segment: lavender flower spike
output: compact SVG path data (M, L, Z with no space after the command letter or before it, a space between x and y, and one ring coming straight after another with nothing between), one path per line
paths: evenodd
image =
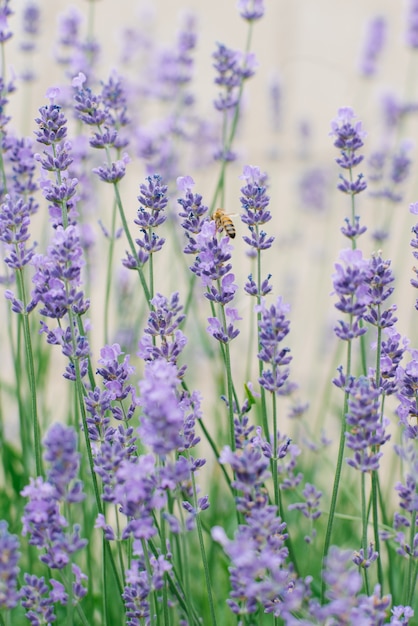
M0 561L0 609L12 609L17 605L19 598L19 593L17 590L17 579L19 572L18 562L20 557L19 548L19 541L16 535L9 533L7 522L2 520L0 523L0 552L1 556Z

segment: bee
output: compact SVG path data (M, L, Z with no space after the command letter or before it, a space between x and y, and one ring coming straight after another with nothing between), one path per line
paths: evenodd
M231 238L235 238L236 234L235 226L230 216L226 213L224 209L219 208L212 214L212 219L215 221L217 230L221 232L224 230L227 236Z

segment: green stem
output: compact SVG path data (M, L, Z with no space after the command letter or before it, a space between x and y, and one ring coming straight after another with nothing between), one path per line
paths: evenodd
M361 499L362 521L362 546L365 560L367 557L368 544L367 539L367 530L368 520L366 500L365 473L361 471ZM369 595L369 588L367 568L364 568L364 580L365 584L366 594Z
M341 424L339 448L335 473L329 514L325 537L323 554L324 560L327 555L329 550L334 521L335 517L336 505L341 477L345 443L346 420L346 416L348 408L348 391L345 390L343 408L343 412L341 418ZM346 376L349 377L351 370L351 361L352 343L350 339L347 344L347 355ZM322 579L321 592L321 596L322 602L324 602L325 596L325 581Z
M217 623L213 599L210 575L206 554L203 537L201 519L199 511L196 516L196 526L198 537L201 556L204 569L205 579L210 610L211 622L212 626L216 626ZM197 493L194 473L192 472L193 497L195 510L198 511Z
M134 242L130 233L119 191L118 182L113 183L115 196L117 205L119 212L120 217L125 234L128 241L132 256L136 259L138 259L138 257ZM151 295L147 284L144 275L142 268L138 267L137 266L137 270L144 293L149 307L151 307L150 301L151 299Z

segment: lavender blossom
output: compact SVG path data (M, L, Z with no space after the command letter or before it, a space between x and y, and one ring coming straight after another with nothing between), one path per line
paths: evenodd
M190 176L186 176L177 178L177 185L179 190L184 192L186 198L181 198L176 201L182 208L178 215L182 218L181 225L185 232L188 242L186 246L183 250L185 254L196 254L199 250L196 239L196 235L200 233L203 224L207 217L208 207L202 204L202 197L198 194L193 194L192 189L195 183Z
M382 624L386 616L386 612L390 604L390 596L381 597L379 586L376 586L374 592L370 597L359 594L362 586L362 577L355 569L349 567L351 551L343 551L332 545L326 558L323 578L327 586L326 596L329 602L321 607L313 599L310 603L310 615L321 622L345 623Z
M26 505L22 519L23 525L22 535L29 535L29 544L36 546L39 550L43 549L44 553L40 556L40 560L52 569L63 569L71 560L72 554L86 547L87 541L80 538L80 525L74 524L72 533L64 532L69 523L60 512L60 496L55 486L40 477L36 479L30 479L30 483L22 490L21 495L30 499Z
M340 339L348 341L365 333L367 329L361 326L360 321L366 313L367 306L370 302L370 297L369 288L367 284L367 279L369 275L369 265L367 260L363 259L362 252L358 250L345 249L340 252L339 258L341 262L335 264L336 271L333 276L334 293L340 298L335 305L338 310L350 316L349 323L342 320L338 320L338 325L333 329Z
M400 424L404 427L404 434L406 438L414 440L418 438L418 427L417 423L418 413L418 350L410 350L411 360L403 367L399 365L396 372L396 376L398 385L398 390L397 397L399 401L397 412L400 420Z
M125 603L127 623L133 626L139 624L141 619L149 618L150 614L150 610L149 597L151 593L160 591L163 587L164 576L166 572L170 572L172 568L171 563L161 554L157 559L154 555L148 556L152 574L150 576L146 568L144 559L133 559L130 567L126 572L126 576L127 584L124 589L122 596Z
M257 356L264 363L270 366L270 370L265 368L259 380L260 385L268 391L281 395L288 395L294 387L288 382L289 370L286 366L290 363L292 357L289 354L289 348L282 347L281 343L288 333L290 322L286 319L286 315L289 311L289 306L283 303L282 298L279 296L274 304L267 306L265 299L261 299L261 304L255 307L256 312L260 312L259 327L259 335L260 351Z
M39 624L50 624L56 620L56 616L54 612L54 600L52 592L48 596L49 589L44 580L44 577L39 578L34 575L30 575L26 573L24 576L25 583L22 588L21 592L22 598L21 604L27 611L25 615L32 626L39 626Z
M185 320L185 315L180 313L183 307L179 303L179 295L177 291L169 299L158 293L151 301L152 307L144 333L139 343L139 347L138 356L146 361L151 361L160 358L164 358L169 362L177 363L178 358L187 343L187 339L178 326ZM179 379L183 376L187 366L184 366L178 370ZM160 338L160 344L155 343L156 338Z
M349 170L349 178L340 173L340 182L338 189L352 197L365 190L367 186L362 173L358 174L356 180L353 180L353 169L361 163L364 157L358 153L359 149L363 146L363 140L366 134L363 130L361 121L354 122L355 116L353 110L349 107L343 107L338 110L338 115L331 123L331 129L330 136L335 137L334 146L340 150L340 157L336 158L337 164L344 170ZM359 219L353 212L351 223L347 221L347 228L342 229L344 235L352 239L354 248L354 240L365 230L360 228Z
M233 540L228 539L223 529L219 527L212 528L212 537L222 545L231 562L229 567L231 587L230 597L227 602L233 613L242 615L254 613L260 609L277 617L290 615L292 611L297 611L302 605L303 597L309 593L309 588L306 582L297 578L293 571L292 565L287 563L288 551L285 545L286 538L285 525L277 515L277 507L269 504L263 485L268 476L267 468L269 464L269 444L262 439L260 428L257 437L248 440L233 452L226 446L220 457L220 463L230 463L236 477L234 487L243 493L237 497L237 509L245 513L245 524L239 524ZM251 429L247 433L250 437Z
M45 449L44 458L49 465L47 473L47 481L51 484L55 486L59 498L70 503L74 502L78 502L84 499L86 495L82 492L83 486L81 481L75 480L78 474L80 461L80 455L77 451L77 439L75 431L72 428L63 426L62 424L56 423L50 427L44 439L43 444Z
M367 25L367 30L360 63L360 71L363 76L369 78L375 75L377 71L377 65L379 57L381 54L386 42L386 34L387 26L385 18L382 16L376 16L369 21Z
M224 91L220 93L214 103L216 109L220 111L225 111L235 108L239 101L239 91L244 81L253 75L257 65L255 57L253 53L244 54L238 51L235 51L222 44L218 44L218 48L213 55L215 61L214 67L217 72L215 80L215 84L219 85Z
M264 4L264 0L238 0L238 7L240 15L242 18L249 22L255 21L263 17L265 10Z
M15 607L19 600L20 594L17 589L17 579L19 572L18 562L20 557L19 547L19 541L16 535L9 533L8 529L8 525L6 521L0 520L0 553L2 557L0 560L0 609L11 609Z
M106 407L110 409L114 418L118 420L131 420L136 407L136 399L134 386L129 382L135 370L129 363L130 356L126 355L122 361L119 357L123 354L118 343L111 346L104 346L100 351L100 358L98 362L100 366L97 370L97 374L103 378L104 382L104 386L109 394L106 398ZM122 401L128 397L130 397L130 403L127 409L123 406ZM110 399L110 404L107 403Z
M417 0L408 0L408 8L406 18L407 29L406 32L406 44L413 49L418 48L418 5Z
M366 377L361 377L352 381L348 388L349 393L348 404L348 412L346 416L346 422L349 430L346 434L346 443L348 448L354 450L354 457L347 460L348 464L356 469L366 472L379 469L379 460L383 454L379 448L391 437L385 431L390 421L386 418L381 419L380 406L380 393Z
M179 381L177 367L161 358L146 363L144 377L139 383L140 391L139 403L142 408L142 413L139 430L141 440L153 450L156 454L165 455L174 450L182 443L180 434L183 424L183 413L180 407L176 391Z

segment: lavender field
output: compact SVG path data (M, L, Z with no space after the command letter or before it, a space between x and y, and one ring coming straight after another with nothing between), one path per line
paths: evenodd
M418 132L418 1L410 0L396 7L388 0L352 4L330 1L240 0L236 2L89 0L47 2L0 0L0 191L0 321L0 626L40 625L219 626L418 625L418 190L416 137Z

